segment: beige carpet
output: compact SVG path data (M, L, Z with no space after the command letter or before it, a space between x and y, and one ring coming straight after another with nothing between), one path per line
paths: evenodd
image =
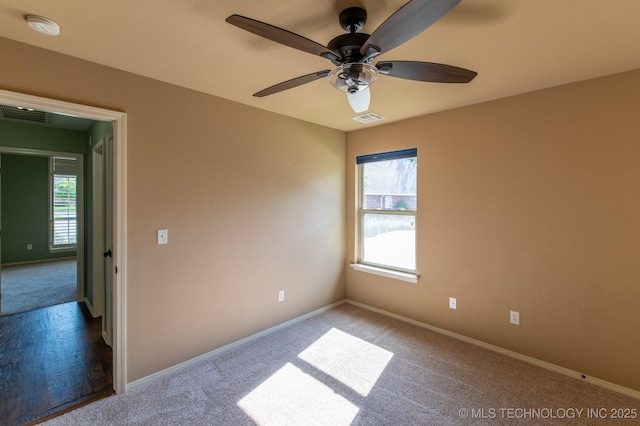
M137 386L125 394L104 399L48 421L46 425L385 425L594 424L639 424L639 419L611 420L613 413L640 416L640 401L497 354L351 305L345 304L235 349L217 355L149 383Z

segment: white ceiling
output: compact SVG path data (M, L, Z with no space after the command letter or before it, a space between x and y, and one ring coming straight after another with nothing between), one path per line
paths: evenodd
M226 16L236 13L286 29L325 45L334 37L344 32L338 23L338 12L349 6L364 6L370 18L362 32L370 33L407 0L244 0L232 1L210 0L2 0L0 7L0 36L178 85L263 109L346 131L367 127L351 119L356 115L350 108L344 94L321 80L263 98L252 97L253 93L277 83L308 73L333 68L328 60L266 40L226 23ZM370 111L386 117L385 123L568 83L640 68L640 0L463 0L450 13L425 31L403 45L380 56L380 60L412 60L444 63L477 71L478 75L470 84L441 84L416 82L381 76L371 87L372 99ZM26 14L42 15L54 20L62 27L61 34L55 37L38 34L28 27L24 18Z

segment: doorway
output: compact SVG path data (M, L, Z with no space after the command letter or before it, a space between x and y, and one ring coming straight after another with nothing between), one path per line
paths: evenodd
M111 316L112 320L113 382L116 393L126 392L126 278L127 274L126 261L126 133L126 113L66 102L8 91L0 90L0 104L34 109L40 111L74 116L99 121L110 122L113 126L113 163L111 168L114 172L107 180L111 182L110 195L112 199L112 219L110 224L112 228L111 236L113 240L110 257L107 265L109 278L113 283Z
M113 393L113 352L102 337L102 318L95 318L87 308L90 295L85 293L85 289L92 286L91 280L83 276L84 266L93 266L85 254L85 236L91 242L91 234L85 232L84 223L91 223L91 210L86 218L84 195L93 196L91 192L84 193L84 154L43 151L33 149L0 147L4 161L2 190L4 237L2 241L3 254L14 264L1 268L2 315L0 319L0 345L2 376L0 380L0 416L13 424L30 423ZM2 121L2 128L13 134L15 144L34 145L33 140L42 140L52 147L69 148L62 142L79 135L79 150L84 150L90 139L84 131L73 133L61 128L50 130L23 123L16 125ZM91 129L104 123L90 121ZM2 136L1 141L6 144L8 139ZM29 380L15 379L29 376Z

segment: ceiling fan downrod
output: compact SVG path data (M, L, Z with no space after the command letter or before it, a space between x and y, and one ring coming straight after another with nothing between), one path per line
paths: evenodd
M363 57L360 51L361 48L369 38L370 34L361 33L357 32L363 28L366 22L367 14L364 9L357 7L352 7L342 11L339 18L341 27L350 33L338 35L328 43L327 48L339 55L339 59L333 61L334 65L350 63L361 62Z

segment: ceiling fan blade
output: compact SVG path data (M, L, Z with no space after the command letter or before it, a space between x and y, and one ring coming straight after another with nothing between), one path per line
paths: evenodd
M370 91L368 87L362 90L352 93L347 92L347 97L350 105L354 112L359 113L367 111L369 109L370 101Z
M379 73L399 78L418 81L444 83L469 83L477 74L477 72L449 65L428 62L406 61L389 61L387 62L380 62L375 65Z
M411 0L392 15L375 30L361 47L360 52L364 56L363 61L378 55L383 52L387 52L409 40L436 22L458 4L462 0Z
M326 58L332 61L338 61L340 58L336 53L321 45L311 40L299 35L272 25L268 24L242 16L234 14L227 18L226 22L252 33L284 45L306 52Z
M330 70L321 71L309 74L292 79L286 81L269 87L258 92L253 95L255 97L262 97L270 95L302 85L316 80L325 77L329 74Z

